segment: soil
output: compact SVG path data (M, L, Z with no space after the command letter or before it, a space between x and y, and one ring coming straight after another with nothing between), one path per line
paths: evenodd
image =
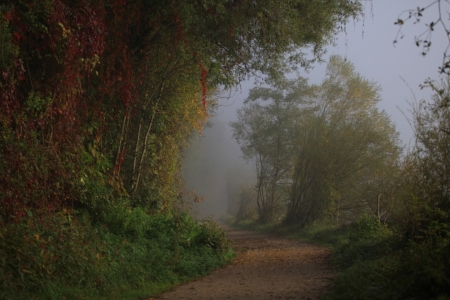
M238 256L228 265L211 273L204 277L177 287L173 290L161 295L155 299L183 299L202 300L243 299L247 300L282 299L303 299L307 300L318 299L329 289L335 275L329 264L330 253L328 249L310 244L268 234L256 233L251 231L239 230L224 226L233 248Z

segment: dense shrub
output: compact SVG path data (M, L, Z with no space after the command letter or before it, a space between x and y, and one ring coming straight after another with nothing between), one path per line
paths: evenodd
M369 217L363 217L350 225L338 227L312 225L299 234L313 241L328 242L334 240L333 261L339 272L332 289L325 299L450 299L449 281L450 277L450 245L448 236L440 236L429 234L437 228L429 228L421 241L412 240Z
M201 275L229 261L233 254L224 237L223 231L211 222L198 223L185 213L148 215L139 208L132 209L123 204L112 206L110 211L105 211L99 222L94 224L86 214L67 211L54 214L47 214L28 211L27 215L12 223L0 227L0 267L2 280L0 284L0 299L84 299L96 299L104 297L116 297L130 290L138 290L148 291L148 287L156 284L162 286L166 283L173 283Z

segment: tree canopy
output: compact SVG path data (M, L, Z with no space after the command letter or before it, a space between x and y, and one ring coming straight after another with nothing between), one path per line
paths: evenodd
M241 145L244 157L254 162L257 172L257 199L261 221L271 221L277 207L285 206L284 220L288 223L308 224L327 215L331 215L337 222L341 219L351 219L371 209L369 205L378 196L367 193L367 188L375 182L375 178L382 176L397 161L400 151L398 145L398 136L386 112L380 112L376 106L379 100L379 86L361 77L355 70L351 63L338 56L331 56L324 81L319 85L308 85L306 80L302 78L290 80L274 80L270 87L253 88L244 107L238 110L238 121L231 123L235 137Z
M319 57L324 47L349 18L359 15L361 1L339 0L291 0L287 1L249 0L126 1L122 0L7 0L0 3L0 244L1 268L0 299L26 299L42 290L42 298L73 298L69 291L111 291L140 286L162 279L172 283L187 275L196 276L226 261L227 246L217 229L208 223L199 225L178 210L183 195L180 173L180 153L192 132L201 131L213 107L215 90L231 87L252 74L277 74L296 66L305 66L310 60L306 53L312 50L314 59ZM205 256L209 259L193 272L185 266L195 266L194 260Z
M17 177L5 171L1 177L3 219L22 212L29 205L39 207L54 207L82 201L93 209L111 186L118 192L131 196L136 205L166 207L163 203L176 196L176 179L178 150L192 130L200 130L206 118L208 92L220 86L230 87L248 75L258 72L271 73L291 63L307 64L307 60L300 49L312 48L316 57L350 16L356 17L360 8L360 2L343 0L323 1L223 1L89 1L47 0L43 1L19 0L0 4L0 38L2 42L0 66L2 146L0 151L5 169L13 170ZM21 190L16 189L19 183L25 185Z

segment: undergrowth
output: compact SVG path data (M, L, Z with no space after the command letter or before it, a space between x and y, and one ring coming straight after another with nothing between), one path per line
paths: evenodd
M333 261L339 272L331 291L324 299L450 299L450 255L449 239L430 237L425 237L421 240L412 240L397 232L369 218L363 218L344 229L348 233L342 236L333 247L334 251ZM336 228L336 231L343 230L341 228Z
M159 214L149 215L139 208L132 208L124 204L111 205L95 223L85 213L67 210L54 214L48 214L28 211L27 215L13 223L2 224L0 230L0 299L133 299L156 294L180 282L200 276L228 262L233 256L222 231L211 221L197 222L185 213Z
M337 276L329 293L324 296L324 300L373 299L432 299L441 300L450 299L450 233L442 235L430 234L423 234L421 239L411 240L399 231L382 224L369 217L363 217L351 224L339 226L318 222L304 228L288 227L277 224L263 225L250 221L230 221L237 227L275 233L281 235L319 244L331 248L333 252L332 262L338 272ZM435 232L434 228L429 228L428 232Z

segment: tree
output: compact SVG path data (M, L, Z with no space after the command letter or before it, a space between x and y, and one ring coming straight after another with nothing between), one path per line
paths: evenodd
M229 123L234 132L233 136L240 144L245 159L253 162L256 169L257 181L256 185L257 193L257 204L260 221L266 223L272 221L277 213L283 210L283 206L286 196L288 183L287 179L291 168L289 155L292 148L292 137L295 120L293 116L297 113L302 97L299 92L306 89L306 80L284 80L271 78L272 82L276 87L272 89L268 88L255 88L251 90L249 95L245 102L245 106L237 111L238 121Z
M305 79L289 80L273 79L270 87L253 88L244 107L238 111L238 121L230 124L233 128L235 137L240 144L245 158L253 161L257 172L257 202L261 221L271 221L277 205L283 205L285 211L284 222L289 224L296 223L304 226L323 217L330 217L336 221L350 219L370 209L373 197L366 192L369 186L373 186L377 177L385 175L389 166L396 163L400 151L397 145L398 135L385 112L380 112L376 107L379 98L377 85L363 78L356 73L352 64L337 56L332 56L328 64L326 77L322 84L317 86L309 86ZM378 187L380 194L382 189Z
M119 0L103 1L83 0L76 3L66 0L44 1L18 0L0 4L0 37L2 48L0 60L0 113L1 131L0 156L5 165L0 177L5 217L23 213L30 205L37 208L76 206L100 211L99 204L105 205L116 196L131 198L134 205L146 205L150 210L160 207L171 207L170 203L177 197L176 179L179 166L179 151L191 131L200 129L207 116L208 91L221 86L230 87L252 73L281 71L290 60L304 64L308 61L298 48L312 47L316 58L322 48L349 17L357 15L360 9L359 1L333 0L324 5L321 0L308 1L304 0L275 2L263 0L251 1L141 1L126 2ZM12 176L6 174L8 169L18 170ZM21 189L17 188L19 181L24 181Z
M449 178L448 165L450 128L449 119L449 85L450 63L449 46L443 52L442 64L439 69L440 73L445 75L440 81L426 80L422 87L432 88L433 94L431 101L422 100L414 104L412 110L416 141L416 145L405 159L405 165L404 169L408 169L408 180L410 184L409 194L401 198L404 203L403 208L408 213L407 224L410 237L425 236L432 239L437 236L443 237L447 233L436 232L436 228L448 228L449 220L449 197L448 182ZM411 20L415 20L414 24L420 22L425 16L437 11L436 15L432 15L433 21L427 24L425 30L415 37L416 46L422 48L422 55L426 55L432 46L433 35L439 28L443 30L446 40L450 46L448 17L449 5L448 1L435 0L424 6L407 10L400 14L396 23L399 27L397 37L403 38L402 28ZM433 12L432 8L438 9ZM436 226L432 224L440 224Z
M442 237L447 234L446 228L450 225L450 188L448 184L450 177L449 169L450 165L449 154L450 156L450 135L449 131L450 125L449 101L450 97L450 82L448 77L433 85L435 93L429 103L423 100L413 106L414 125L416 140L416 144L408 159L413 162L414 169L411 173L415 188L411 191L416 199L415 211L410 220L410 229L415 235L425 234L434 239L434 235ZM407 197L407 205L410 205L411 197Z
M296 141L298 151L295 156L295 169L289 204L285 222L305 225L330 213L337 222L342 218L347 219L367 209L368 196L366 192L367 185L372 184L375 176L399 158L398 135L385 112L379 112L376 105L379 100L378 92L379 88L376 84L365 79L356 73L352 64L337 56L332 56L328 64L326 78L320 86L315 86L312 98L314 105L311 113L301 120Z

